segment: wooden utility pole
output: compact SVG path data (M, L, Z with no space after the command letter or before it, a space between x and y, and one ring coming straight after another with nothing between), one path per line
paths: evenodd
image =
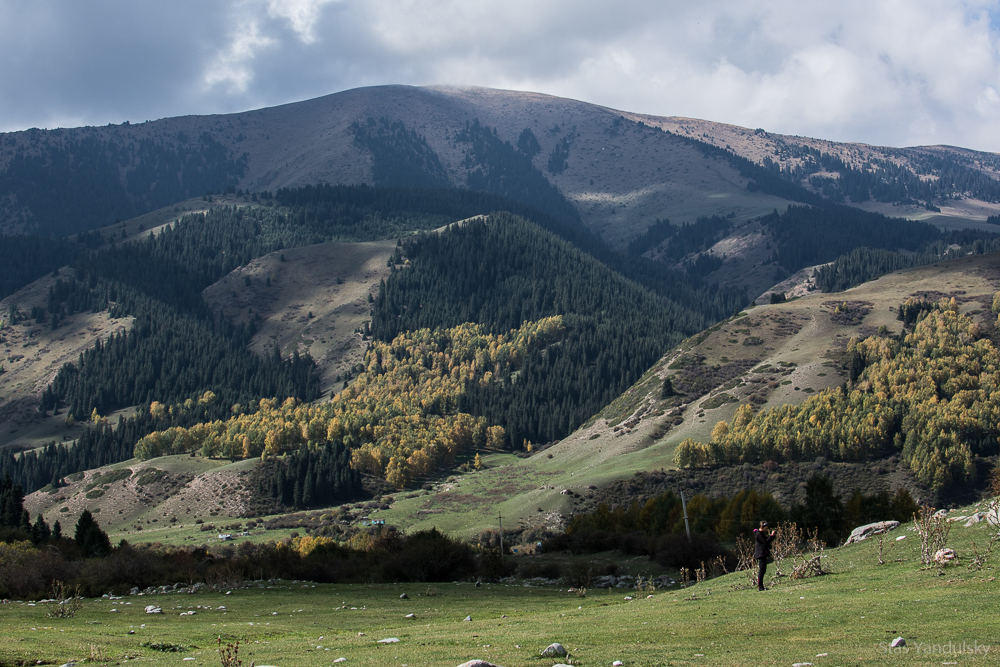
M500 549L501 559L503 559L504 554L503 543L502 520L502 516L498 509L499 532L500 538Z
M687 514L686 508L686 504L683 492L681 490L680 494L682 502L682 506L683 516L685 523L688 541L691 543L691 538L689 522L689 518Z

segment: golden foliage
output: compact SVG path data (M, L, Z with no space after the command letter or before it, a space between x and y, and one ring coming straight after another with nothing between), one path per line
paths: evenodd
M503 335L486 334L480 325L466 324L450 329L425 329L402 334L389 343L374 342L365 355L366 372L325 404L303 405L290 397L279 406L277 399L262 399L256 412L187 428L175 427L147 435L136 444L135 455L141 459L199 450L204 455L236 459L279 455L305 446L314 448L329 440L342 442L352 449L352 466L363 473L381 477L400 488L442 466L453 464L457 454L475 448L502 449L506 436L503 426L488 425L483 418L458 412L458 400L470 383L486 384L500 382L520 366L528 351L560 340L566 332L561 316L530 323Z
M863 461L902 449L903 459L921 481L936 489L971 481L975 474L973 448L995 450L1000 434L1000 355L990 339L982 338L978 326L968 317L960 314L954 300L943 301L915 325L914 331L902 340L875 336L849 342L849 352L861 355L866 367L852 387L826 389L797 406L787 405L756 413L750 405L739 406L731 424L719 421L708 445L686 441L679 446L674 459L678 466L812 459L819 456L841 461ZM707 446L707 461L701 451Z

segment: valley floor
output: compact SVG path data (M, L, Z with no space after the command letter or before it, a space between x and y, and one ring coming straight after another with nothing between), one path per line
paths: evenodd
M748 588L745 573L727 575L684 589L646 592L618 589L590 590L584 596L563 587L461 583L421 584L324 585L301 581L251 582L215 593L177 593L86 600L75 618L49 618L44 605L6 599L0 607L0 629L8 639L0 644L0 665L61 664L71 661L116 664L139 660L144 664L221 664L217 646L240 642L239 660L260 665L329 665L342 656L348 665L458 665L473 658L508 667L539 664L539 652L554 641L567 647L572 665L610 665L618 659L626 665L845 665L894 660L906 665L993 665L1000 650L992 622L1000 613L996 568L970 569L974 540L982 548L994 528L984 522L969 528L954 528L949 543L960 559L941 570L919 568L920 540L909 525L888 533L884 565L878 566L875 540L827 551L828 576L799 580L783 579L763 594ZM906 639L906 650L889 647L900 636ZM162 608L162 614L145 614L147 604Z

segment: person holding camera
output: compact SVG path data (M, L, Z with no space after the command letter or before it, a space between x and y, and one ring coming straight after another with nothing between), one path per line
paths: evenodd
M759 591L765 591L764 580L767 562L770 556L771 544L775 537L775 531L767 532L768 522L761 520L759 528L754 530L755 545L754 548L754 557L758 562L758 573L757 582Z

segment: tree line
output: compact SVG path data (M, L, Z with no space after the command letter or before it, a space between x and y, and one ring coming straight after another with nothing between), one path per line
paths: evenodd
M678 299L663 296L630 280L562 240L515 216L497 214L484 221L473 221L440 234L415 238L403 244L408 267L394 272L381 288L373 306L372 334L385 342L405 331L426 327L448 327L476 321L492 332L508 331L524 322L557 315L565 317L569 332L559 346L527 355L515 386L493 385L472 388L462 396L462 409L505 427L510 446L521 447L524 441L543 442L561 438L627 389L669 348L743 304L731 293L693 285L679 277L672 288Z
M683 534L689 529L691 533L726 542L750 536L761 520L773 526L785 521L795 522L798 527L809 532L816 530L821 539L829 545L837 545L857 526L884 520L910 521L920 508L907 490L901 487L892 495L884 491L868 495L856 489L848 498L836 494L830 478L816 474L806 482L803 501L784 508L769 492L755 489L743 489L730 496L712 497L699 493L683 504L680 497L670 490L642 503L633 502L627 507L600 503L594 510L574 515L566 528L566 538L580 551L600 551L614 548L629 534L653 537Z
M137 441L134 454L141 459L199 450L204 456L225 456L234 460L257 457L267 459L295 451L308 452L323 449L328 443L349 448L352 469L382 479L399 488L454 463L457 456L473 449L497 449L504 446L505 428L459 410L461 396L475 386L509 383L532 350L549 348L567 333L560 317L523 324L519 329L496 335L487 334L481 325L466 324L450 329L422 329L401 334L387 344L376 340L366 353L365 369L351 385L323 404L305 405L291 398L280 404L274 399L262 399L256 410L223 420L152 432Z
M255 472L258 494L265 497L269 497L288 507L302 508L331 506L358 497L363 491L360 472L350 466L351 450L340 442L327 442L321 447L310 448L305 444L287 457L267 459Z
M127 219L211 191L219 191L236 184L247 168L247 154L233 155L218 141L205 132L194 140L181 132L174 138L134 138L128 129L107 139L99 138L92 128L84 128L67 137L60 136L66 130L56 130L43 134L29 129L30 144L19 146L5 169L0 172L0 194L13 202L5 213L27 213L29 230L41 236L64 236L108 225L119 219Z
M848 342L848 363L853 379L847 386L823 390L799 405L785 405L758 412L749 404L741 405L730 422L718 421L707 444L687 439L675 451L675 462L679 467L773 461L809 460L821 455L832 460L863 461L897 451L919 480L938 493L975 482L977 473L976 458L997 454L999 432L995 415L1000 413L1000 353L969 316L961 315L954 299L941 301L931 309L909 307L918 318L912 332L900 337L873 336Z

